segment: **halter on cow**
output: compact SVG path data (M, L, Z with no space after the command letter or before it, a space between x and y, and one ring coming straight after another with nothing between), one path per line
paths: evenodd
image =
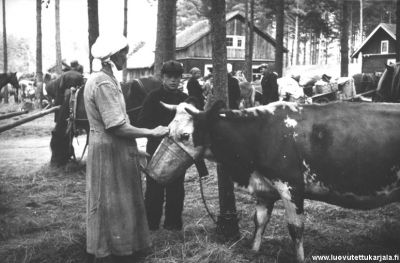
M400 102L400 61L394 65L386 65L386 68L381 77L378 83L376 94L374 101L379 102Z
M400 108L398 104L360 103L333 103L321 105L307 105L299 106L295 103L278 102L245 110L224 110L224 104L217 101L209 111L201 112L191 104L183 103L176 107L165 105L176 111L176 116L169 126L171 134L165 140L175 141L194 160L204 157L214 159L230 169L232 180L245 187L257 198L253 250L259 251L263 233L271 215L275 202L279 199L283 200L289 232L295 245L298 262L304 262L303 238L304 220L303 204L305 199L317 200L353 209L372 209L400 200ZM174 171L171 160L164 158L157 169L147 171L157 178L152 171L163 171L164 176L169 177ZM162 158L156 150L153 159ZM169 166L161 167L163 163Z

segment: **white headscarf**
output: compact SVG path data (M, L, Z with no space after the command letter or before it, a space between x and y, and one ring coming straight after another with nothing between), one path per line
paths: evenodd
M101 66L101 62L106 62L110 61L110 57L114 54L128 46L128 42L127 38L122 35L117 35L108 34L104 35L100 35L97 39L93 45L91 49L91 53L94 58L93 63L93 70L95 71L100 70Z

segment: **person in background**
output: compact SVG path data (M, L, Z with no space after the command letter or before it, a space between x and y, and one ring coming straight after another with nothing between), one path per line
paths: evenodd
M277 75L274 73L269 71L268 66L267 64L262 64L258 67L262 75L261 84L262 88L263 102L264 105L279 100L279 96L277 80Z
M197 99L199 103L199 109L203 111L204 107L205 99L203 95L203 89L198 80L201 76L201 70L195 67L190 70L190 74L192 75L187 84L187 87L188 95Z
M207 100L208 102L210 96L212 96L213 92L213 80L212 69L208 69L209 71L209 73L204 77L203 82L204 80L202 88L203 90L203 95L205 98L207 103Z
M141 113L139 114L138 123L139 126L151 129L160 125L166 126L175 118L175 113L170 111L162 106L160 102L177 105L187 99L189 96L178 89L183 72L183 67L181 63L172 60L164 63L161 70L162 86L150 92L144 101ZM184 199L184 178L185 174L183 173L175 180L165 186L158 183L148 175L146 177L146 185L145 202L148 224L151 230L158 230L163 212L164 200L165 202L165 218L163 228L169 230L181 230L183 225L182 218ZM161 142L161 138L150 138L147 143L146 150L152 156ZM201 160L200 165L196 163L201 177L207 175L207 170L203 160Z
M240 99L240 92L239 81L235 78L232 75L232 66L231 64L227 64L228 80L228 98L229 108L232 109L239 109Z
M72 62L71 60L70 66L71 70L74 70L82 74L83 74L83 66L80 64L79 63L77 60L73 60Z
M138 162L139 154L135 139L140 137L155 138L161 138L169 133L168 127L158 125L151 129L139 128L130 125L120 84L115 77L114 72L121 70L126 63L126 56L129 49L127 39L121 35L113 36L100 35L91 49L92 56L101 64L101 71L92 73L86 83L84 93L84 101L90 128L90 135L86 168L87 219L86 217L88 262L96 262L96 258L110 257L112 262L133 262L137 253L147 249L151 246L150 233L148 228L143 198L141 178Z

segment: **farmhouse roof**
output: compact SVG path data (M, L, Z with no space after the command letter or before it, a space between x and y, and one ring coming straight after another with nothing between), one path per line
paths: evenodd
M379 29L381 29L385 31L393 40L396 40L396 24L380 23L369 35L363 42L360 46L351 56L353 58L357 57L358 55L366 44L369 43L372 38Z
M205 19L194 24L188 28L181 32L176 36L176 50L181 50L186 48L193 44L211 32L211 27L208 19ZM244 22L245 18L243 14L239 11L234 11L226 14L226 22L227 22L235 18L237 18ZM254 30L274 46L276 46L276 40L268 34L260 30L258 27L254 26ZM285 52L289 52L285 47L284 50Z
M197 41L204 37L211 32L211 27L207 19L198 22L194 24L178 34L176 37L176 50L181 50L186 48L193 44ZM127 64L127 68L133 68L137 69L144 68L150 68L153 66L155 57L155 43L151 41L148 42L136 52L128 56ZM267 33L264 32L255 26L254 25L254 30L274 46L276 46L276 42L274 38ZM244 16L242 15L240 11L235 11L226 14L226 20L227 22L234 18L237 18L244 22L245 20ZM284 52L288 52L288 51L284 46Z

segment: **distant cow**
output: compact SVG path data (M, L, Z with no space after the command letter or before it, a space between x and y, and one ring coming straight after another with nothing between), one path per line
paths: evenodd
M318 200L351 209L372 209L400 200L400 108L398 104L346 103L333 103L322 105L299 105L288 102L276 102L263 106L242 110L225 111L223 103L217 102L209 111L201 112L191 104L183 103L175 107L164 105L176 111L176 115L170 126L170 136L163 141L175 141L193 160L205 157L213 158L230 169L232 179L240 185L247 186L249 191L257 197L253 250L259 251L263 232L270 218L275 202L279 199L283 200L289 232L295 245L298 262L304 262L303 239L304 220L303 207L304 199ZM163 156L158 168L166 177L175 172L172 164L178 162L178 158L172 162ZM157 152L153 156L157 161L162 153Z

